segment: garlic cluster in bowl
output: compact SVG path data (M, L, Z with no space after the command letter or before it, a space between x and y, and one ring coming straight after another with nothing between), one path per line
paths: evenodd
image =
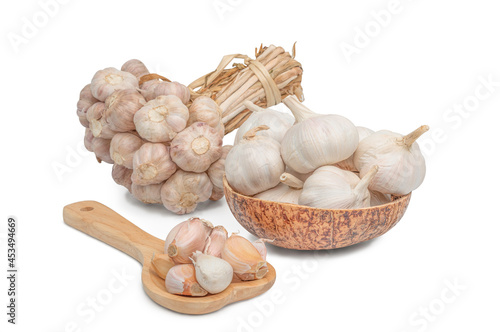
M430 128L424 125L406 136L385 130L376 132L364 127L357 127L345 117L332 114L318 114L305 107L295 96L289 96L283 101L293 114L295 122L273 120L266 123L265 119L257 118L258 114L273 114L269 119L288 117L294 119L290 115L269 109L254 113L238 131L235 145L225 159L226 177L229 184L237 193L265 200L294 204L327 209L356 209L386 204L392 200L392 196L404 196L418 188L423 182L426 171L425 161L416 140ZM294 123L287 127L282 123ZM248 104L249 109L256 107Z

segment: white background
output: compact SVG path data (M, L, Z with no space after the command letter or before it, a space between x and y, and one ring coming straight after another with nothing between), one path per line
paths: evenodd
M498 136L500 97L500 56L498 6L489 0L459 1L401 0L389 23L380 28L371 14L391 7L389 0L365 1L267 1L261 0L149 1L65 1L45 23L40 2L35 0L2 2L0 12L2 53L1 88L2 93L1 122L2 179L0 267L6 271L6 219L10 214L18 217L19 274L18 325L6 324L6 278L0 281L1 329L11 331L69 331L73 322L83 331L191 330L196 331L291 331L319 329L341 331L497 331L500 294L498 192ZM320 113L337 113L348 117L357 125L406 133L425 123L433 129L419 141L428 161L428 175L423 185L414 193L409 209L400 223L383 237L349 248L320 253L292 251L270 247L268 258L279 274L275 286L264 295L203 316L180 315L156 305L142 290L139 263L106 245L64 225L62 218L62 206L80 200L99 200L152 234L163 239L172 226L188 217L173 215L160 206L146 206L137 202L110 178L111 165L97 163L89 153L68 165L67 158L81 146L84 131L75 114L78 93L98 69L120 65L130 58L140 58L154 71L186 84L215 68L223 55L234 53L252 54L259 43L280 45L289 50L297 40L297 58L304 67L303 85L307 106ZM195 214L251 238L232 216L224 200L201 205ZM132 276L120 292L91 316L78 314L89 298L104 295L116 272ZM486 94L480 78L493 80L497 85L477 103L476 90ZM23 37L23 25L34 20L38 17L39 31ZM355 42L358 30L373 29L366 45ZM359 47L351 57L346 57L340 48L348 44ZM53 165L65 164L71 169L59 179ZM449 109L466 102L469 109L460 115ZM14 48L10 40L15 35L26 39ZM217 12L216 5L226 5L226 12ZM459 289L450 289L450 283L459 283Z

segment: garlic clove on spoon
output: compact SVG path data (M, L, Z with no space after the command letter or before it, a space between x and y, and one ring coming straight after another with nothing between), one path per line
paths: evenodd
M175 266L175 264L171 258L166 254L157 254L153 253L153 257L151 259L151 265L156 274L161 278L165 280L169 270L173 267Z
M224 248L221 254L221 258L228 262L232 266L234 273L239 277L244 279L241 280L248 280L261 279L267 272L266 262L257 249L250 241L240 236L233 234L227 240Z
M202 288L196 279L196 273L194 265L190 264L180 264L172 267L168 272L165 279L165 285L168 292L172 294L195 296L204 296L208 294L208 292Z
M222 226L217 226L213 228L213 229L210 235L207 239L205 246L203 250L203 253L217 257L221 258L221 253L225 245L225 243L228 237L228 233L226 229Z
M190 263L190 258L194 252L203 250L205 246L206 241L210 234L214 226L209 222L198 218L191 218L180 227L174 238L167 248L166 253L177 264Z
M197 251L192 255L191 259L195 268L196 279L200 286L211 294L216 294L225 290L231 282L233 278L233 270L231 265L223 259Z

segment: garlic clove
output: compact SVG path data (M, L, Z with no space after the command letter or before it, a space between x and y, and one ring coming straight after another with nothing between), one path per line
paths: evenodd
M107 163L112 164L114 163L110 155L110 144L111 140L109 139L105 139L98 137L94 137L92 141L92 150L94 151L97 160L100 164L102 160L103 161Z
M113 160L115 164L124 166L125 167L131 169L133 168L133 160L135 152L142 146L144 142L141 138L130 133L118 133L113 136L110 145L110 155Z
M175 266L175 264L171 258L168 255L164 254L156 254L154 253L152 258L151 259L151 265L156 274L161 278L165 280L169 270L173 267Z
M264 239L265 238L261 238L251 243L254 245L254 246L258 251L263 259L266 260L267 256L267 249L265 243L270 243L274 242L274 240Z
M221 254L221 258L228 262L232 267L234 272L239 276L243 276L247 278L246 280L254 280L249 278L260 279L268 272L260 269L266 265L266 261L262 257L256 247L248 240L240 236L233 234L227 239L223 250Z
M110 67L111 68L106 68L97 72L92 79L90 88L93 96L97 99L104 102L111 94L117 90L128 89L136 89L139 87L137 78L133 74L115 69Z
M172 294L184 295L193 296L204 296L208 294L208 292L202 288L198 282L197 282L195 274L196 274L195 267L191 264L180 264L172 267L168 272L165 279L165 285L168 292Z
M133 169L132 180L135 184L142 185L156 184L163 182L176 172L177 167L171 159L168 147L161 143L144 143L135 153L133 157Z
M142 95L135 89L126 89L124 90L117 90L107 98L105 102L106 108L105 118L108 125L111 129L117 132L125 132L135 130L134 117L135 113L145 105L146 101Z
M131 59L126 62L122 65L121 70L122 71L128 72L132 74L139 80L141 77L150 73L149 71L143 62L139 60L135 59Z
M194 100L189 109L189 115L188 126L189 126L196 122L203 122L207 124L213 128L218 128L221 122L221 117L222 111L217 103L212 99L208 97L204 96L200 96Z
M176 96L181 100L184 105L188 103L190 99L190 92L188 88L182 84L177 82L161 82L155 85L154 92L155 97L164 96Z
M131 192L134 197L144 203L149 204L162 204L161 195L161 189L164 183L154 184L147 185L143 186L132 183L131 188Z
M240 280L245 281L250 281L258 279L261 279L267 274L268 270L267 265L263 265L257 272L238 274L240 273L235 273L235 274Z
M230 264L221 258L205 254L199 251L198 251L193 254L191 259L194 265L196 278L201 287L211 294L216 294L225 290L229 285L233 278L233 270Z
M165 242L164 251L165 255L168 251L168 247L172 242L182 226L190 221L192 218L189 219L184 221L180 223L173 227L167 236Z
M117 133L112 130L108 124L105 119L105 115L106 107L104 103L98 102L88 108L86 116L89 123L89 128L92 132L92 136L106 139L110 139Z
M132 192L132 179L131 181L132 170L120 165L116 164L114 164L112 170L112 177L115 182L116 183L123 186L127 188L129 192Z
M213 228L213 229L210 235L207 239L205 246L203 250L203 253L217 257L221 258L221 253L224 247L226 241L228 237L228 233L226 229L222 226L217 226Z
M213 226L210 222L197 218L191 218L179 228L174 238L167 248L166 253L177 264L190 263L190 258L194 252L203 250L207 239L212 231Z

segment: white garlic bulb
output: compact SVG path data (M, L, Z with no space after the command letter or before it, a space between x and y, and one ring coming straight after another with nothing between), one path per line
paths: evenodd
M272 138L264 136L255 136L258 131L270 129L263 125L254 128L245 134L239 144L235 145L227 155L225 163L226 178L230 185L238 192L245 195L254 195L274 187L280 183L280 177L285 168L283 161L280 154L280 144Z
M147 204L162 204L161 195L161 189L164 183L154 184L142 186L136 184L132 182L131 188L131 192L134 197L140 201Z
M221 292L227 288L233 279L233 270L231 265L223 259L213 256L205 254L199 251L197 251L193 254L191 259L195 268L196 274L196 279L200 286L211 294L216 294Z
M133 134L129 133L118 133L113 136L110 145L110 155L113 160L115 164L120 165L132 169L133 165L133 158L135 153L143 144L143 140L139 137Z
M207 170L211 164L220 158L222 154L222 136L213 128L206 123L202 122L196 122L191 125L175 136L171 143L170 153L172 159L182 170L193 172L203 172Z
M155 79L153 80L149 80L143 83L140 88L139 91L143 96L147 102L148 102L156 98L154 91L157 85L161 83L161 81L159 80Z
M359 136L355 126L347 119L339 115L325 115L317 114L313 112L300 103L296 96L292 95L284 98L284 103L292 112L296 120L296 124L286 132L281 143L281 154L286 165L301 173L308 173L316 169L321 166L334 164L350 157L354 152L358 146Z
M197 218L191 218L182 224L166 249L165 253L177 264L190 263L190 259L195 251L202 251L209 236L214 226L209 222L205 220Z
M277 186L273 188L258 194L253 197L264 200L285 203L294 204L298 204L299 197L302 191L303 185L302 181L296 177L288 173L283 173L280 178L281 183Z
M106 108L105 115L106 121L111 129L118 132L123 132L130 131L135 129L134 116L137 111L143 107L146 101L142 95L137 90L127 89L122 90L117 90L107 98L105 102Z
M374 165L378 165L380 169L370 185L370 190L377 191L384 194L401 195L405 195L419 187L425 178L426 170L425 160L416 141L422 134L429 130L429 126L422 126L418 129L406 136L401 135L390 131L379 131L369 136L360 142L357 150L354 156L354 162L362 177L369 172Z
M223 186L223 178L225 171L225 160L229 152L233 146L231 145L222 146L222 152L221 156L218 160L211 164L207 171L207 175L208 175L213 185L213 191L210 200L217 200L221 199L224 195Z
M170 95L168 96L160 96L146 103L140 110L135 113L134 120L136 129L140 136L145 139L152 142L166 142L170 141L176 136L178 132L182 131L186 126L189 115L188 109L177 96Z
M107 163L112 164L114 163L110 155L110 145L111 141L110 139L106 139L99 137L94 137L92 141L92 151L95 153L97 161L100 163L103 161Z
M108 96L117 90L124 89L135 89L139 88L137 78L133 74L115 69L110 67L111 68L106 68L97 72L92 79L91 84L91 91L93 96L97 99L104 102Z
M217 128L220 124L222 111L217 103L212 99L208 97L204 96L200 96L194 100L189 109L189 115L188 126L196 122L204 122L213 128Z
M370 207L370 194L368 186L378 171L378 167L374 166L361 180L353 172L342 170L334 166L324 166L319 168L305 181L303 189L299 199L299 204L318 208L329 209L353 209Z
M131 59L126 62L122 65L121 70L122 71L128 72L132 74L139 80L141 77L150 73L149 71L143 62L139 60L135 59Z
M212 192L213 186L207 174L205 173L198 173L186 172L179 169L166 181L161 190L161 196L163 204L168 210L178 214L185 214L194 211L198 203L208 200Z
M270 137L281 143L282 140L286 132L291 128L294 123L295 119L289 114L268 108L264 109L256 105L249 101L245 101L244 104L252 113L248 119L241 125L236 134L234 144L238 144L241 140L244 134L253 128L262 125L266 125L271 129L259 132L256 134Z
M349 157L349 158L334 165L335 166L345 170L352 171L358 171L355 166L354 163L354 154ZM374 131L365 127L357 126L356 128L358 132L359 136L359 142L365 138L369 136L374 133Z
M190 99L190 92L188 88L182 84L177 82L161 82L155 85L154 94L155 98L161 96L167 96L172 95L177 96L181 100L183 104L187 104Z
M77 104L77 114L82 125L87 128L89 127L89 123L87 119L86 115L88 108L94 104L99 101L97 99L93 97L92 92L91 94L90 84L88 84L81 90L79 100Z
M118 184L123 186L127 188L129 192L132 192L132 179L131 181L132 170L120 165L114 164L112 168L112 177L114 181Z
M169 148L161 143L144 143L135 153L133 157L133 167L132 180L135 184L144 185L156 184L167 180L177 169L177 167L170 157Z
M105 116L106 107L104 103L98 102L88 108L86 116L89 123L89 127L92 132L92 136L106 139L110 139L114 136L116 132L112 130L106 121L104 116Z
M370 190L371 199L370 200L370 206L377 206L386 204L391 202L392 200L392 196L389 194L382 194L382 193Z
M88 128L86 128L85 131L84 141L84 145L87 150L91 152L93 152L92 146L92 142L94 138L94 137L91 130Z

